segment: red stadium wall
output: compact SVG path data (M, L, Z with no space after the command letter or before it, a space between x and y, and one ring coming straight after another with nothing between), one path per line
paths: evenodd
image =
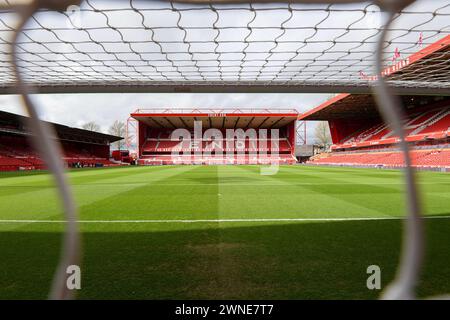
M142 153L142 148L146 140L147 136L147 127L144 123L140 122L138 122L138 139L137 143L138 147L138 155L140 156Z
M363 120L353 119L339 119L333 120L328 121L333 144L338 144L344 139L350 136L356 132L362 131L366 128L368 128L378 122L378 119L367 119Z
M287 134L286 134L288 139L290 143L291 149L291 153L294 153L295 151L296 139L296 122L293 122L287 126L286 130Z

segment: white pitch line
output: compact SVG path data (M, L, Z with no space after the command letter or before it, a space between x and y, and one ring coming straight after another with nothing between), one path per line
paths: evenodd
M301 222L330 221L328 222L337 221L365 221L388 220L403 220L405 217L364 217L360 218L276 218L244 219L197 219L193 220L187 219L149 220L79 220L78 223L99 223L97 224L108 223L210 223L233 222ZM67 222L63 220L0 220L0 223L44 223L42 224L51 223L57 223L59 224ZM450 216L424 216L423 219L450 219Z

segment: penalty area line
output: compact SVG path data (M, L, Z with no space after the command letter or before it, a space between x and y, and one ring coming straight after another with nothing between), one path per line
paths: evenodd
M326 222L341 221L366 221L389 220L404 220L406 217L355 217L353 218L266 218L244 219L170 219L164 220L160 219L150 220L79 220L76 222L84 224L95 223L97 224L120 223L126 224L127 223L223 223L227 222L231 223L250 222L318 222L322 221ZM0 224L17 223L37 223L48 224L52 223L61 224L67 222L63 220L14 220L0 220ZM449 219L450 216L424 216L423 219Z

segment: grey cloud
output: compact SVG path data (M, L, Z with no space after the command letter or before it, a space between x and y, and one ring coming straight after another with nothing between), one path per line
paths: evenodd
M55 94L37 95L32 96L37 105L42 119L71 126L79 127L86 122L93 121L97 122L104 132L116 120L126 121L130 113L139 108L267 108L271 109L292 108L304 112L318 105L329 98L330 94L185 94L180 93L176 94L69 94L59 95ZM8 95L10 96L0 96L0 110L16 113L25 114L18 96Z

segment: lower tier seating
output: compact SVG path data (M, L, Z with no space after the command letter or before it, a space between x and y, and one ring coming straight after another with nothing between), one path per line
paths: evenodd
M404 167L404 159L402 153L398 151L390 151L386 152L355 152L349 153L339 152L335 152L316 157L308 163L317 164L340 165L360 165L377 166L400 167ZM450 149L434 149L432 150L414 150L410 153L413 166L420 167L450 167Z
M263 156L256 154L246 154L229 156L225 155L210 155L206 156L196 155L198 156L190 155L171 156L170 154L166 155L159 155L153 155L142 156L139 161L139 164L144 165L156 165L187 164L270 164L274 163L285 164L293 164L297 162L294 156L290 154L282 154L271 156L269 155Z
M44 161L40 158L35 150L25 143L16 144L4 143L0 145L0 171L34 170L40 170L46 168ZM98 165L107 166L116 166L117 164L107 159L93 155L84 150L78 150L72 146L65 150L63 159L68 167L89 167Z

